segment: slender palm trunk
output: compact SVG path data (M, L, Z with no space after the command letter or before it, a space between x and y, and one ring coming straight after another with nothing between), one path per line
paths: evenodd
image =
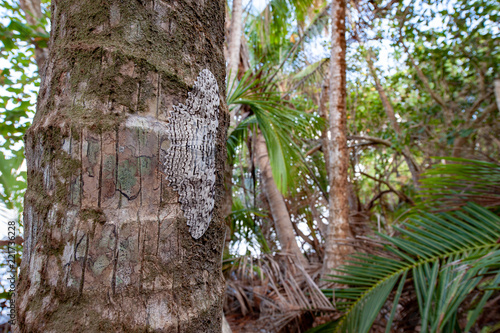
M233 7L231 20L227 63L228 61L228 66L227 70L229 74L228 81L230 90L232 85L236 85L235 81L240 60L240 51L242 16L242 4L241 0L233 0ZM222 208L223 216L229 221L232 208L232 177L233 167L226 161L224 171L224 184L225 190ZM230 228L226 224L226 234L224 251L229 253L229 244L231 239ZM223 320L222 333L232 333L231 329L224 315ZM235 127L235 116L233 112L230 116L230 126Z
M233 0L233 5L230 29L228 52L226 61L228 65L227 67L227 71L229 75L228 80L230 90L232 84L236 84L237 73L240 62L240 56L242 25L242 4L241 0ZM232 201L232 186L231 181L233 169L231 165L226 165L225 170L225 180L226 191L224 209L226 216L231 213ZM235 125L235 115L233 111L230 116L230 125L233 129Z
M304 266L308 262L303 255L296 241L293 227L284 199L277 186L273 177L273 176L265 140L262 134L258 134L255 145L255 158L258 166L261 172L262 184L262 189L265 194L268 201L279 241L283 252L287 252L296 256Z
M225 75L223 49L224 1L201 1L194 7L190 1L163 2L155 1L91 1L52 0L50 51L40 90L35 118L26 136L28 186L25 198L24 220L25 240L16 304L18 319L16 332L221 332L224 280L221 274L221 259L224 231L221 215L222 180L221 173L225 157L225 132L228 120L224 99L224 84ZM214 131L214 146L185 143L181 138ZM218 126L213 127L214 119L209 117L218 117ZM191 200L192 209L185 204L186 198ZM200 173L207 177L189 178ZM197 120L206 125L197 128ZM210 222L205 232L204 221Z
M229 84L232 84L236 78L237 73L240 62L240 55L242 27L242 0L233 0L232 7L232 14L230 30L230 34L228 52L229 53L228 70L230 76L229 79Z
M497 107L499 111L500 109L500 78L496 78L494 81L494 91Z
M329 122L326 140L327 159L326 164L328 170L329 186L329 223L325 240L325 255L323 267L323 275L331 273L331 270L341 264L347 255L351 252L351 248L345 245L346 241L350 234L349 223L348 190L348 170L349 162L347 146L346 129L346 71L345 54L346 50L345 31L345 15L346 5L345 0L334 0L331 7L332 29L332 48L330 61L329 84L330 91Z
M233 0L233 5L229 36L229 42L226 62L228 64L227 68L229 88L230 90L232 85L236 86L237 73L240 61L240 56L242 25L242 0ZM223 214L228 220L232 210L232 180L233 166L226 163L224 172L225 186L225 190L223 209ZM229 252L229 244L231 237L229 227L227 227L226 238L226 244L225 251ZM234 111L230 115L230 127L234 128L236 124Z

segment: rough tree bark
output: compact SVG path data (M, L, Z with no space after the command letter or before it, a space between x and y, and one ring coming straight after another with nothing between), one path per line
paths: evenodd
M295 255L303 265L307 265L307 260L303 255L296 241L293 227L284 199L275 182L273 176L265 140L263 135L259 133L257 136L255 146L255 160L261 172L262 185L262 189L268 201L275 226L279 242L280 242L282 252L286 252Z
M16 332L221 332L222 300L225 285L221 270L224 229L220 200L224 192L222 175L228 119L224 95L225 70L223 53L225 4L224 0L132 1L52 0L50 49L45 75L42 79L35 119L26 136L26 151L28 179L24 213L25 243L16 303L18 319Z
M345 17L346 5L345 0L333 0L331 7L332 31L332 43L329 74L329 117L326 141L326 164L329 182L329 223L325 240L325 256L323 266L323 275L331 274L331 270L339 265L352 250L349 246L344 245L350 234L349 223L348 190L348 170L349 162L346 133L346 68L345 55L346 51L345 28Z

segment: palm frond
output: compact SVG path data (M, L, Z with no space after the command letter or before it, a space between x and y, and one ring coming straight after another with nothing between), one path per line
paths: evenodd
M289 28L288 21L293 13L290 9L290 3L286 0L271 0L259 14L255 15L250 15L247 28L249 40L249 45L251 49L255 64L265 60L267 63L277 63L282 56L283 51L291 41L288 40Z
M295 90L304 84L310 82L321 82L324 78L326 69L328 68L330 59L328 58L324 58L314 63L309 65L302 69L298 72L291 75L291 80L292 88L289 90L293 91Z
M474 202L485 207L492 207L500 205L500 165L495 163L482 161L459 158L446 157L441 159L451 163L435 165L423 174L421 179L422 187L421 198L423 199L423 203L420 208L426 207L436 211L451 210L456 209L466 204L466 202Z
M400 281L397 294L405 280L412 279L415 287L421 319L421 332L452 332L459 318L458 309L470 292L478 288L484 279L494 281L489 288L497 288L499 284L498 278L490 279L498 273L500 254L498 241L500 237L500 217L473 203L468 203L460 211L436 214L422 213L413 217L401 227L394 227L402 236L394 237L378 234L392 245L386 245L386 250L391 253L391 257L376 256L369 254L355 254L348 264L340 267L332 277L331 282L350 286L334 290L338 310L344 313L335 332L361 333L368 332L383 305L385 304L398 280ZM398 306L395 300L393 307ZM484 306L485 301L478 305ZM477 307L474 311L481 312ZM329 294L334 291L324 291Z
M275 65L276 70L272 77L287 63L293 62L301 50L307 42L322 34L328 25L330 5L326 1L316 7L311 11L311 0L271 0L261 13L251 16L247 27L248 35L254 64L263 63ZM297 23L294 30L290 29L290 20Z
M267 215L256 208L246 208L241 200L236 196L233 200L231 218L231 229L233 232L238 229L238 234L245 239L249 246L253 246L255 239L259 246L259 250L264 253L269 253L270 249L260 227L256 222L255 217L264 217Z
M230 153L235 151L237 144L242 142L244 135L243 130L250 124L257 124L265 139L269 155L274 178L279 189L285 193L293 178L292 170L294 165L302 165L303 159L300 148L302 140L313 137L322 125L322 121L319 117L306 113L295 107L292 101L284 100L279 92L274 90L274 85L267 82L268 77L260 73L255 75L248 71L227 98L230 112L234 112L237 106L247 106L255 118L249 116L229 134ZM308 172L306 167L303 172Z
M234 164L237 151L240 146L245 142L248 137L248 128L257 123L255 116L249 116L249 117L240 122L229 134L227 140L227 153L229 162L231 165Z

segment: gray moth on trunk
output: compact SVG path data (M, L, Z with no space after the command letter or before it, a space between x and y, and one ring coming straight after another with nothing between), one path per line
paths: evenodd
M216 78L208 69L204 69L199 74L193 88L184 104L174 105L167 127L171 143L166 153L164 163L164 172L173 189L178 193L182 209L193 238L198 239L205 233L212 218L214 206L214 190L216 177L215 154L220 99L219 94L219 89Z

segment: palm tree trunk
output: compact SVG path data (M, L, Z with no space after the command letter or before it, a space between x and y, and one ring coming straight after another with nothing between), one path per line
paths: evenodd
M237 73L240 62L240 53L242 34L242 0L233 0L233 4L231 22L229 36L229 41L227 57L227 66L229 89L231 89L231 85L236 86ZM223 214L229 221L232 210L232 180L233 166L226 163L224 171L225 187L225 191L223 207ZM225 244L225 252L229 253L229 244L231 237L229 225L227 228ZM235 115L236 109L230 115L230 127L233 128L236 126Z
M323 266L323 275L330 274L332 269L337 267L352 250L345 244L350 234L349 221L348 190L348 170L349 162L347 146L346 129L346 71L345 54L346 50L345 31L345 15L346 5L345 0L334 0L331 8L332 28L332 45L329 75L329 93L330 97L329 114L329 125L326 137L326 164L329 181L329 223L325 240L325 256Z
M232 12L229 43L228 49L229 55L229 66L228 70L230 74L229 81L229 85L234 84L233 83L236 78L237 73L240 62L240 55L242 27L242 0L233 0L232 7Z
M222 170L225 158L225 139L228 120L224 97L224 0L206 1L193 6L190 1L163 2L153 1L90 1L53 0L50 48L45 74L42 79L35 118L26 135L26 150L28 186L25 198L24 220L25 240L16 302L17 332L221 332L224 279L221 273L221 256L224 234L220 199L223 194Z
M278 188L273 177L273 176L265 140L262 134L259 133L256 140L255 147L255 156L256 162L261 172L262 184L262 189L268 201L282 251L290 253L298 258L304 266L307 262L296 241L292 223L283 197Z

